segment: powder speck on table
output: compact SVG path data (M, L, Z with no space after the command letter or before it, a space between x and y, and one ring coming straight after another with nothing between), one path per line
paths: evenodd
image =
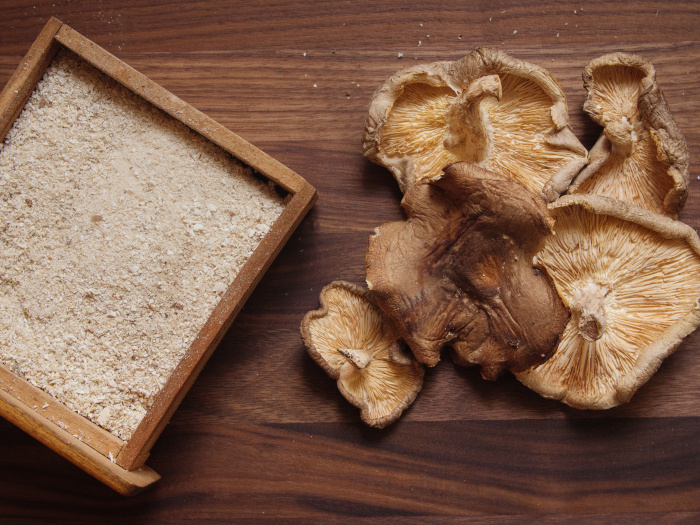
M233 279L284 208L284 200L272 186L258 180L249 168L67 51L57 55L0 148L0 288L0 361L75 411L127 441Z

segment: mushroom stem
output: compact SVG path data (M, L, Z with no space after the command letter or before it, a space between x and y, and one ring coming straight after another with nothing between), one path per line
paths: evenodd
M444 144L445 148L449 150L461 149L463 154L472 162L480 162L485 158L488 152L489 135L487 125L487 117L482 115L481 102L486 98L493 98L500 99L502 95L502 88L500 78L496 75L487 75L474 80L450 108L447 119L448 127L445 135Z
M362 369L366 367L372 359L371 355L366 351L362 349L352 349L340 348L336 350L347 358L358 369Z
M584 182L596 174L604 163L608 161L612 149L612 145L605 133L602 133L593 147L590 151L588 157L588 165L577 174L570 185L567 190L569 194L577 193Z
M632 125L625 116L617 120L608 122L603 132L613 145L613 151L627 157L634 152L637 139L637 135Z
M571 308L572 312L579 318L578 326L580 335L585 339L592 342L601 338L605 332L606 324L604 301L608 293L608 288L594 283L593 282L576 291L573 297Z

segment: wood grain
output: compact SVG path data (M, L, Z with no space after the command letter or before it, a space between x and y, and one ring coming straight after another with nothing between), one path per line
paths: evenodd
M4 0L0 20L0 85L4 85L49 17L55 16L307 179L319 192L319 200L261 281L152 450L148 464L164 478L152 489L126 501L5 421L0 420L0 518L89 523L108 514L114 522L248 521L309 522L343 521L405 523L695 523L700 521L700 460L697 446L700 429L700 333L693 334L626 406L604 412L578 412L535 395L510 376L487 383L473 369L460 369L445 361L429 372L416 402L397 424L379 432L363 427L357 411L341 399L334 384L306 355L297 332L304 312L317 308L320 289L335 278L362 284L367 237L381 222L403 219L398 188L389 173L361 157L360 141L369 100L375 88L398 68L420 62L459 58L477 46L496 46L514 56L546 67L560 82L568 98L572 129L590 148L601 130L584 115L581 71L589 60L612 50L636 53L653 60L659 82L691 151L691 195L680 219L700 228L700 94L700 4L691 0L671 3L596 1L573 4L550 1L445 2L223 1L185 2L134 0L119 3Z

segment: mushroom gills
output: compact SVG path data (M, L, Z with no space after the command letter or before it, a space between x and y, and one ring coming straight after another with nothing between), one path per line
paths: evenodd
M543 68L511 57L494 48L479 48L457 61L417 65L397 72L378 89L371 102L363 139L363 153L367 158L389 168L404 193L415 184L440 177L445 166L457 162L469 162L502 174L519 182L535 193L545 195L550 202L565 191L572 179L587 162L587 152L569 127L565 95L555 79Z
M537 255L539 261L549 272L559 293L572 310L572 316L552 357L536 368L516 375L525 385L543 395L581 409L606 409L628 401L641 385L651 377L664 359L676 349L682 340L700 324L700 241L692 228L675 220L617 200L595 195L564 196L550 206L555 217L554 235L548 237Z
M588 93L584 109L591 119L603 127L599 140L590 152L590 164L576 176L568 190L570 194L592 193L615 198L674 218L683 207L688 194L689 174L689 155L686 142L668 107L662 92L657 84L653 64L642 57L624 53L612 53L593 59L585 68L583 74L584 85Z
M343 281L334 281L322 289L320 296L321 308L307 313L301 323L301 335L310 356L334 379L341 394L353 405L361 409L361 419L370 426L381 428L395 421L412 403L422 387L424 370L416 360L401 351L398 333L389 319L377 306L371 293L365 288Z

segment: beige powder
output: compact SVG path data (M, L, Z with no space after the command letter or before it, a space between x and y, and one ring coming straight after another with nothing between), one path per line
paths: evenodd
M229 155L70 53L63 51L55 58L0 149L0 361L65 405L127 441L156 396L237 273L284 208L282 197Z

